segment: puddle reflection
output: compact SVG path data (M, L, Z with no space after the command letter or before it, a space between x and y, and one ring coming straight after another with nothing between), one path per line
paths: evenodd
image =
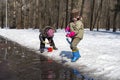
M46 57L37 54L21 46L16 43L8 41L2 38L0 38L0 80L94 80L92 79L85 79L85 77L83 76L76 70L69 68L66 67L61 65L61 64L56 63L56 62L49 58L44 58Z

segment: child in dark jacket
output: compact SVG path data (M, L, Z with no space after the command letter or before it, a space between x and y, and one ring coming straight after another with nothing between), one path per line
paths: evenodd
M45 48L45 42L46 44L45 39L48 39L50 46L52 46L54 50L58 50L57 49L56 47L53 39L55 30L51 27L46 27L39 32L41 32L39 36L40 42L40 52L43 53Z

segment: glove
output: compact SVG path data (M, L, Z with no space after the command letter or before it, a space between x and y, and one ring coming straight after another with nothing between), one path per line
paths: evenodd
M71 32L67 34L66 33L66 37L71 37L75 36L75 32L73 31Z
M70 27L68 25L65 29L65 32L70 32Z
M42 43L47 44L49 44L49 42L42 41Z
M69 34L66 34L66 37L70 37Z

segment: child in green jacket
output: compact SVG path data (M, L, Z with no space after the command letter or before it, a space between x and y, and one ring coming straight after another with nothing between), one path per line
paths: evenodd
M72 21L69 24L68 26L69 26L69 29L67 30L68 27L66 28L66 31L69 31L69 33L66 34L66 37L69 37L72 38L72 41L71 41L70 47L72 51L72 55L74 56L72 57L71 62L74 62L80 58L80 52L79 52L79 49L77 47L78 44L83 39L83 34L84 34L84 26L81 20L83 19L79 16L79 11L77 9L73 9L71 13L72 14Z

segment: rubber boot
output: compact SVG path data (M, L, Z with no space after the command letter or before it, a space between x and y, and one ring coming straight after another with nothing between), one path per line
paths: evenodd
M42 54L44 52L44 48L41 48L40 51Z
M72 56L71 62L75 62L76 61L81 57L79 51L80 50L76 51L72 51L73 58Z

